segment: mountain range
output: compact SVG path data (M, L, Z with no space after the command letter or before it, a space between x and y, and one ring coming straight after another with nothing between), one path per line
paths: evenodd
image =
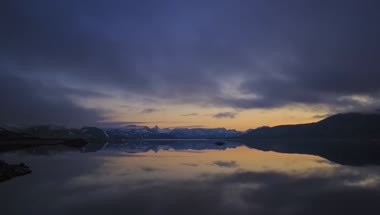
M380 139L380 113L346 113L333 115L317 122L304 124L290 125L283 125L271 127L262 127L244 132L222 128L184 128L162 129L157 126L152 128L145 126L131 125L122 127L112 128L84 127L80 129L70 128L66 128L62 126L53 126L47 125L41 126L21 127L10 129L0 128L0 140L11 139L25 139L76 139L80 138L92 141L121 141L141 139L231 139L254 140L281 139L349 139Z
M69 148L79 149L83 152L91 152L101 150L105 148L130 152L138 152L166 150L172 149L177 150L190 150L215 149L219 150L241 146L245 146L265 151L273 151L283 153L296 153L316 155L341 164L356 165L380 164L380 117L380 113L348 113L334 115L320 121L312 123L293 125L285 125L270 127L263 127L242 132L222 128L210 129L203 128L191 129L162 129L156 126L152 128L145 126L128 126L117 128L110 128L84 127L80 129L75 129L56 126L38 126L7 129L0 127L0 151L4 152L41 145L52 145ZM190 139L226 139L220 145L215 143L215 140L208 140L204 142ZM162 141L149 141L149 139L161 139ZM174 139L189 139L185 141L178 141Z
M214 128L210 129L204 128L186 128L162 129L157 126L152 128L145 126L132 125L116 128L84 127L80 129L68 128L61 126L54 126L45 125L41 126L21 127L10 129L1 128L0 133L0 139L25 139L26 137L30 138L53 139L75 139L80 138L92 141L102 142L103 141L120 141L144 139L230 139L238 137L243 133L235 130L230 130L223 128Z

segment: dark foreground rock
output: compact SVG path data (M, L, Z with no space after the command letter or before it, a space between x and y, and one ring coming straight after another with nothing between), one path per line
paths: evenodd
M15 177L24 175L29 174L32 172L29 167L22 163L20 164L8 164L5 162L0 160L0 182L2 182L8 180L9 180Z

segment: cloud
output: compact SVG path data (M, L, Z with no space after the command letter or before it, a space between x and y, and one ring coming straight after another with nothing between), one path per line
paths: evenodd
M180 129L185 128L193 129L191 128L205 128L205 126L203 125L186 125L182 126L178 126L174 127L174 129L176 128Z
M181 165L194 167L198 167L199 165L200 164L192 163L181 163Z
M218 119L227 118L231 118L231 119L236 117L237 114L232 112L221 112L223 113L219 113L212 116L214 118Z
M196 113L189 113L187 114L183 114L180 116L186 116L184 117L191 116L197 116L200 114Z
M98 122L98 125L102 127L118 127L132 125L143 125L151 123L155 123L156 122L151 122L135 121L115 121L107 122L109 121L104 121L102 122Z
M141 167L141 171L142 170L145 172L152 172L161 171L161 169L152 167L144 166L146 167Z
M120 105L120 107L125 108L132 108L132 106L128 105Z
M141 113L148 114L161 111L160 109L151 108L147 108L143 110L142 109Z
M324 119L331 116L333 114L324 114L320 115L317 115L313 116L313 118L318 119Z
M104 119L104 111L84 107L70 99L69 95L73 95L100 96L96 93L70 89L57 86L52 86L36 81L32 81L0 72L0 98L2 101L0 115L0 119L2 123L9 124L32 125L30 124L55 124L71 126L81 126L91 124L95 124Z
M222 168L237 168L239 166L236 161L214 161L213 164Z
M106 1L96 0L89 2L81 2L70 0L60 2L40 0L30 1L25 0L15 1L6 0L0 2L0 23L4 33L0 35L0 63L6 72L23 79L13 83L19 85L40 80L50 88L65 89L52 96L65 98L73 92L78 99L96 98L99 104L108 98L131 101L134 97L151 99L166 105L179 104L246 109L289 107L293 105L324 106L332 110L353 110L380 107L380 87L378 83L380 66L377 57L380 46L378 42L380 31L377 25L380 15L376 9L380 3L376 1L345 1L343 8L341 2L333 1L326 3L295 1L288 3L273 1L256 1L232 2L227 0L184 3L169 1ZM356 96L369 99L367 103L356 99L341 99ZM78 88L88 91L80 93L69 90ZM79 105L69 98L65 104ZM35 117L45 115L37 111ZM31 101L25 100L25 107ZM14 93L6 90L6 94Z

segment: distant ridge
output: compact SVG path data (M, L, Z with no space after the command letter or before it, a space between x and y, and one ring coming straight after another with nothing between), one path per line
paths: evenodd
M7 129L0 127L0 140L20 139L38 139L38 138L32 135L24 133L22 133L11 131Z
M333 115L317 122L304 124L288 125L281 125L273 127L262 127L255 129L251 129L243 133L235 130L230 130L223 128L216 128L212 129L206 128L185 128L161 129L157 126L150 128L146 126L128 126L117 128L110 128L84 127L81 129L66 128L61 126L34 126L17 129L13 131L4 128L0 128L0 139L40 138L47 139L71 139L82 138L88 140L111 141L116 141L132 139L240 139L244 140L263 139L375 139L380 140L380 112L372 113L345 113Z
M252 130L240 136L240 139L306 139L310 138L321 139L357 139L361 138L370 139L380 139L380 112L374 113L345 113L333 115L318 122L312 123L292 125L283 125L272 127L263 127Z

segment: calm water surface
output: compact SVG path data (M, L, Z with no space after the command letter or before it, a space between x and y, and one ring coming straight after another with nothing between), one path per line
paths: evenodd
M81 149L66 147L40 147L0 154L0 158L10 163L24 162L32 168L32 174L0 183L0 214L20 214L155 214L367 214L380 214L380 167L373 165L357 167L340 165L317 156L298 154L288 154L257 150L238 143L230 142L223 146L216 146L213 142L203 141L171 141L169 142L145 142L122 144L93 144Z

